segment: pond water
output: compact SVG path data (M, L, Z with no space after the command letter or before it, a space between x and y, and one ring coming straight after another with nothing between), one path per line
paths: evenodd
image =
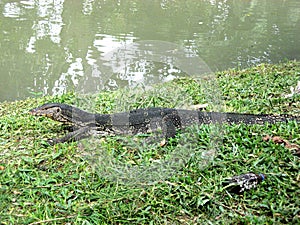
M291 59L300 59L300 0L292 0L161 0L146 1L126 0L109 1L105 0L30 0L10 1L0 0L0 61L1 65L0 82L0 101L21 99L34 96L60 94L84 85L86 89L94 89L98 91L149 82L157 83L169 80L184 72L191 73L223 70L229 68L242 68L264 62L274 63ZM193 63L190 67L195 69L187 72L189 58ZM197 59L202 66L196 69ZM182 62L186 67L179 68Z

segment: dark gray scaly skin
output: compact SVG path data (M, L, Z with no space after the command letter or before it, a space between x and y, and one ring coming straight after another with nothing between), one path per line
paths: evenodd
M265 180L266 176L267 175L261 174L256 174L252 172L250 172L248 173L239 175L231 178L227 178L223 183L223 184L229 192L234 192L232 193L240 194L247 190L249 190L258 186L261 182Z
M61 143L74 140L76 141L85 138L95 133L102 136L109 135L115 135L126 134L131 135L154 132L162 130L164 137L167 139L175 136L177 130L196 124L224 123L235 124L241 123L250 124L259 124L268 123L272 124L278 122L286 122L290 120L300 121L300 117L288 115L279 115L261 114L257 115L253 114L226 113L214 112L207 112L192 110L165 108L154 108L138 109L127 112L108 114L96 114L90 113L69 105L60 103L48 103L33 109L29 113L36 116L44 116L56 121L61 122L72 126L72 131L65 136L61 138L54 139L48 143L52 144Z

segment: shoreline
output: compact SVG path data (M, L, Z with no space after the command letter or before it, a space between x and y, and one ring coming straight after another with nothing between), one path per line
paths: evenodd
M290 149L283 145L263 140L267 135L280 137L292 144L300 145L300 125L293 122L270 125L253 125L249 126L242 124L222 127L221 141L217 145L214 159L208 162L202 160L211 142L209 127L201 127L196 131L195 154L177 173L152 185L137 185L117 183L114 179L109 178L100 164L96 164L84 156L84 151L77 142L59 144L52 146L45 144L48 138L62 136L65 132L60 124L49 119L29 115L29 110L45 103L53 101L77 105L84 109L94 110L100 113L108 113L140 107L146 108L152 106L173 107L177 105L184 107L187 101L194 105L208 103L208 110L222 109L226 112L288 114L299 115L300 107L300 94L285 98L291 92L289 87L295 87L300 79L300 62L291 61L283 64L269 65L265 64L242 70L228 70L216 74L222 97L220 104L219 96L212 96L217 92L205 93L215 83L207 84L205 91L201 90L204 84L188 79L181 79L160 85L158 95L155 91L127 93L126 91L104 92L90 98L79 98L71 93L60 96L48 96L17 101L0 103L0 212L1 224L28 224L61 223L80 224L84 223L109 224L162 224L166 223L203 224L209 221L213 224L235 224L239 223L282 224L300 223L299 210L299 157ZM147 147L127 145L119 139L109 137L99 140L103 150L118 162L134 167L147 164L167 157L175 149L171 146L166 148ZM225 178L250 172L266 174L266 179L256 188L239 195L230 194L220 185ZM124 140L135 141L134 136ZM106 159L106 154L102 153L102 160Z

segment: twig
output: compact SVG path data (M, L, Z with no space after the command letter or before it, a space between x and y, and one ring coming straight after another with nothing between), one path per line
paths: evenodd
M212 196L208 194L205 195L207 196L212 199L213 199L213 201L214 203L223 207L230 210L235 212L242 216L245 216L245 214L240 212L237 210L225 205L224 204L219 202Z
M245 216L245 214L240 212L237 210L223 204L219 202L218 202L215 200L214 202L219 205L223 207L233 211L237 213L242 216Z
M45 220L43 220L31 223L28 225L33 225L46 223L60 220L68 219L76 217L78 215L71 215L73 216L69 216L56 218Z
M57 187L66 186L72 183L70 182L66 182L68 183L62 183L50 185L39 186L33 187L36 188L46 188Z

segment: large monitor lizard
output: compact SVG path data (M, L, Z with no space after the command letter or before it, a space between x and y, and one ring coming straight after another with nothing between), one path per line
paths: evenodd
M96 114L84 111L80 109L70 105L58 103L48 103L33 109L29 113L36 116L45 116L59 122L66 124L71 125L72 129L67 135L61 138L53 139L48 142L51 144L61 143L74 140L76 141L96 133L100 135L108 135L129 134L133 135L143 133L155 132L161 129L163 136L167 139L175 136L177 130L196 124L224 123L235 124L241 123L250 124L259 124L268 123L272 124L278 122L286 122L290 120L300 121L300 117L290 115L250 114L231 113L211 112L206 112L193 110L166 108L154 108L138 109L126 112L107 114Z

